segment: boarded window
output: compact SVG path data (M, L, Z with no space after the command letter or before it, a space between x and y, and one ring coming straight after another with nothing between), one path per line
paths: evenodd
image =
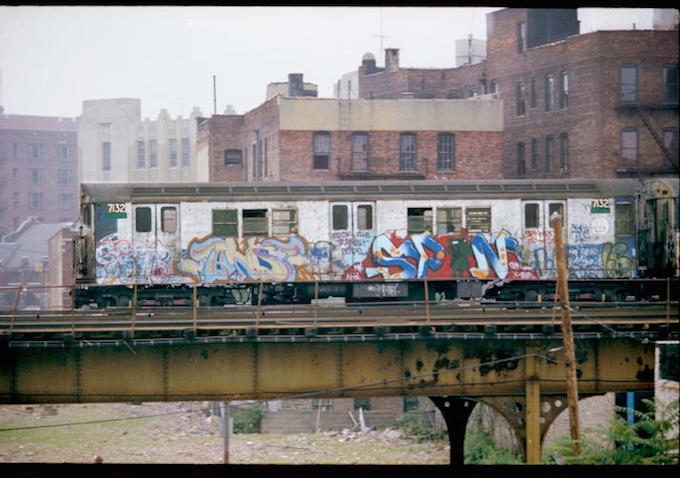
M539 228L539 205L535 203L529 203L525 204L524 217L524 224L525 229L534 228Z
M462 230L462 212L461 208L437 208L437 234L460 233Z
M161 228L162 232L171 233L175 233L177 229L177 209L174 207L161 207Z
M407 224L408 234L420 234L426 232L433 232L433 213L432 208L408 208L407 215Z
M297 233L297 211L294 209L276 209L272 211L272 234L276 236L295 234Z
M616 202L615 207L615 236L633 236L634 229L633 222L633 209L631 203Z
M212 225L213 235L219 237L237 237L238 235L237 210L231 209L214 209L212 212Z
M325 132L316 132L313 136L313 169L329 169L330 161L330 134Z
M151 214L151 207L138 207L135 211L135 228L136 232L142 233L151 232L152 227Z
M267 210L263 209L259 210L243 210L242 214L243 216L243 237L260 236L268 236Z
M332 210L332 230L349 230L349 224L348 205L333 205Z

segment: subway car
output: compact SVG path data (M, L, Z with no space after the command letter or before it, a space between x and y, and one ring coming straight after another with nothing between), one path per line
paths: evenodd
M571 300L664 300L670 279L678 279L678 178L596 180L576 179L558 180L344 181L317 183L90 183L81 185L81 224L75 241L76 305L82 307L130 306L133 300L139 305L188 305L215 306L302 303L331 299L348 304L370 301L457 300L538 301L554 298L557 273L552 216L561 218Z

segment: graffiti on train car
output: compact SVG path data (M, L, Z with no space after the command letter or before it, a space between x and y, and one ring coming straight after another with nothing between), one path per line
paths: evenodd
M167 282L171 280L172 270L172 254L162 241L156 240L151 242L135 241L130 241L118 238L117 232L103 238L98 244L95 253L97 282L104 283L150 282L152 283Z
M433 236L426 234L417 234L401 238L394 232L376 236L365 258L346 271L343 278L347 280L358 280L380 276L384 279L441 278L538 278L537 273L528 265L521 262L516 252L519 242L506 229L492 235L491 244L483 234L469 236L465 230L461 234Z
M176 272L197 282L228 281L286 281L313 279L309 266L309 249L306 240L297 236L291 236L285 239L252 237L247 239L223 238L210 235L199 239L193 239L182 253L175 266Z

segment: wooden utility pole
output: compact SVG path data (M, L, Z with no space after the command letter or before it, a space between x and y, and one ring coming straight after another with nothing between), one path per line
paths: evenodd
M569 305L569 298L567 282L567 272L564 249L562 218L559 214L554 214L551 218L551 224L554 233L555 253L558 277L558 290L561 306L561 315L563 339L567 364L567 400L570 422L570 432L572 443L572 449L575 454L580 454L580 447L578 443L579 437L578 402L578 387L576 373L575 353Z

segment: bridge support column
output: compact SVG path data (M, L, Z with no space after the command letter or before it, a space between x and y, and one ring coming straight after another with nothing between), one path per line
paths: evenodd
M464 443L466 426L470 415L475 405L474 401L451 396L444 397L429 397L432 401L440 410L447 426L450 446L450 465L455 466L460 466L464 465Z
M536 464L540 463L541 453L541 425L540 421L541 417L540 386L539 382L533 379L529 379L525 385L525 399L526 407L525 411L526 453L526 460L527 464Z

